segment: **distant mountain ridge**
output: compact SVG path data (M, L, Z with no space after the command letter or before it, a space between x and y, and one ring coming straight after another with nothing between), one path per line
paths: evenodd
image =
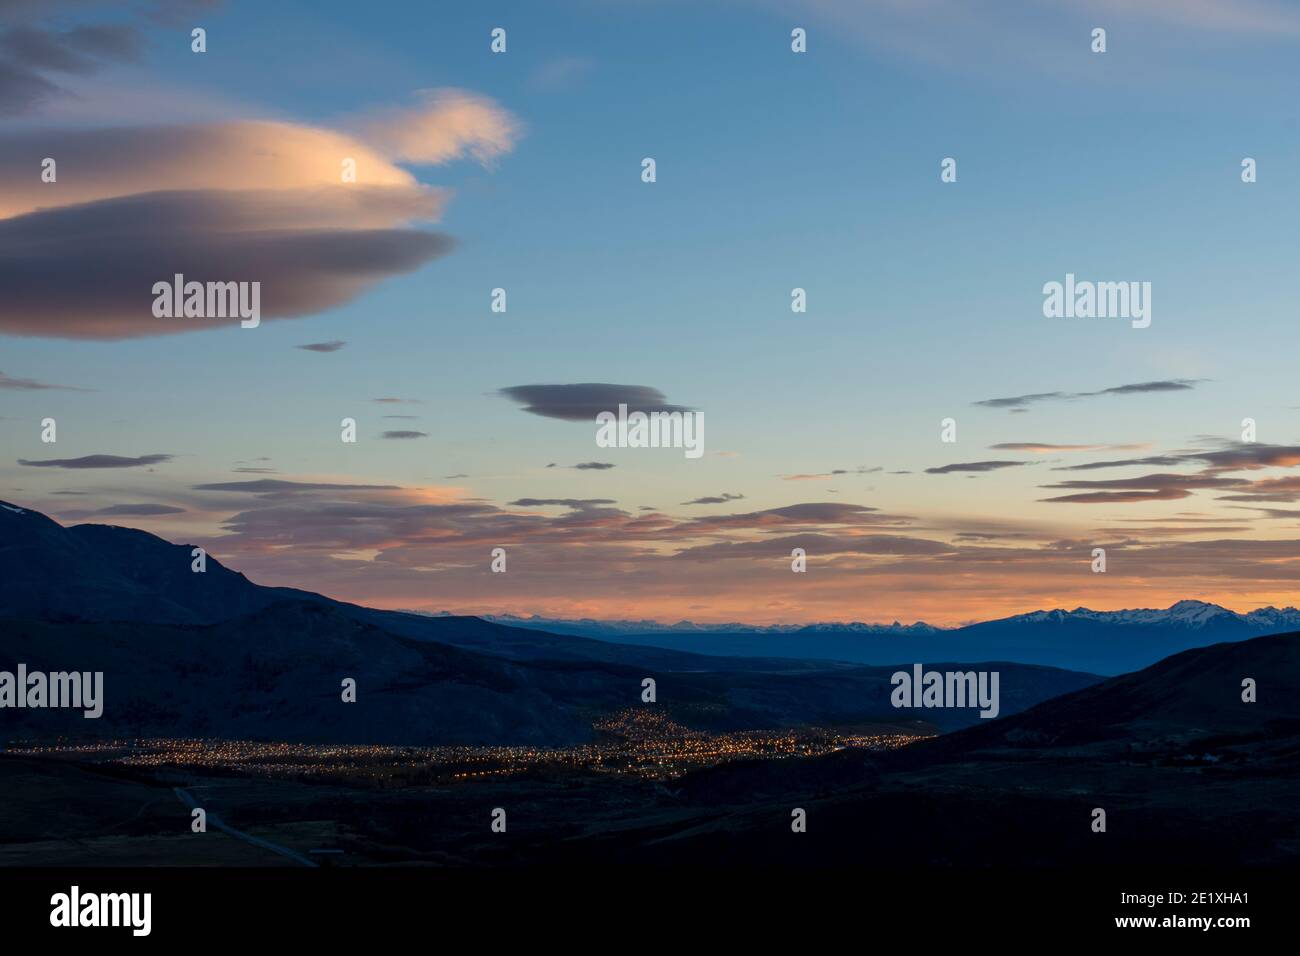
M1199 600L1181 600L1164 609L1150 608L1098 611L1086 608L1041 610L946 629L919 622L912 624L821 623L799 626L700 625L685 621L670 625L630 621L569 621L541 618L490 618L520 629L542 629L602 640L724 656L829 660L878 665L910 660L919 662L1008 660L1108 675L1136 670L1181 651L1223 641L1236 641L1300 629L1300 609L1267 607L1241 613Z
M1178 625L1193 629L1234 621L1262 631L1280 629L1300 629L1300 609L1290 606L1283 608L1268 606L1244 613L1236 612L1216 604L1195 600L1183 599L1165 609L1131 609L1111 611L1095 611L1082 607L1069 611L1059 609L1050 611L1040 610L1003 619L1008 622L1040 623L1046 621L1091 620L1120 625Z
M785 634L818 631L861 633L937 633L944 629L921 622L905 625L897 621L891 624L837 623L754 625L736 622L713 624L683 620L673 623L648 620L557 619L534 615L504 615L478 615L485 620L512 627L541 629L555 632L597 637L619 634L707 634L724 633ZM434 613L418 611L407 612L432 616L451 616L452 612L445 611Z
M1080 608L1070 611L1042 611L971 625L944 633L949 639L982 651L999 651L993 656L1059 666L1069 659L1070 666L1103 674L1119 674L1144 668L1176 653L1221 642L1234 642L1300 629L1300 612L1293 608L1262 608L1242 614L1203 601L1181 600L1166 609L1137 609L1103 612Z
M832 621L797 624L756 625L737 622L711 624L686 620L670 623L649 619L571 619L505 614L501 615L480 615L483 619L512 627L535 628L594 637L614 635L677 634L788 634L811 633L834 634L938 634L960 630L971 625L952 627L935 626L920 620L908 625L896 620L889 624ZM1300 609L1290 606L1283 608L1268 606L1242 613L1200 600L1183 599L1165 609L1145 608L1098 611L1087 608L1038 610L978 623L1037 623L1088 620L1117 625L1176 625L1193 629L1229 621L1240 622L1263 633L1275 630L1300 629ZM443 611L433 616L450 616L453 612ZM420 615L429 612L409 611Z

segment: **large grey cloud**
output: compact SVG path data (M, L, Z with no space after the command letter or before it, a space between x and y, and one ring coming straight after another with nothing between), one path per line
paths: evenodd
M593 421L600 412L617 412L620 404L627 404L629 412L686 412L692 410L684 406L669 404L663 392L649 386L600 383L579 383L575 384L540 384L513 386L500 389L499 394L524 406L523 410L540 416L570 421Z
M412 270L452 248L450 238L415 227L437 220L449 193L418 181L385 147L427 163L496 158L512 147L519 130L513 117L490 100L460 91L441 89L414 108L384 115L380 151L348 132L282 121L240 120L147 127L115 125L92 129L22 128L0 131L0 283L9 294L0 298L0 333L32 336L113 339L197 330L236 319L155 318L153 285L179 274L188 282L260 282L260 319L302 316L343 304L384 278ZM23 61L74 67L69 48L88 45L99 51L127 49L123 37L81 28L69 32L62 47L31 31L9 35ZM3 78L29 86L28 99L49 93L40 76L10 76L15 68L5 59Z
M450 249L452 242L447 236L410 229L345 229L348 213L371 200L381 203L419 203L419 194L364 187L357 190L309 189L277 192L200 190L143 194L30 213L0 222L0 331L18 335L111 339L199 330L239 322L239 318L158 318L153 315L153 284L181 273L187 281L260 282L262 319L305 315L346 302L380 279L411 270Z

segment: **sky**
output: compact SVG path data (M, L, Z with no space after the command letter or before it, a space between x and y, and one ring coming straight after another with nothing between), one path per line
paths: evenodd
M1048 607L1156 607L1191 597L1241 609L1294 603L1300 548L1294 268L1300 7L1263 0L966 2L577 0L542 3L26 2L0 7L0 497L62 521L119 523L199 546L261 584L298 586L369 605L440 611L720 622L907 621L954 624ZM625 396L633 409L681 408L704 417L704 450L599 447L594 414ZM260 282L262 322L154 315L152 285L179 272L197 280ZM1150 283L1150 322L1044 316L1044 284L1081 280ZM492 549L506 549L507 573L491 572ZM357 441L340 440L342 419L356 420ZM793 29L806 30L807 52L791 51ZM356 182L342 182L342 160L356 159ZM791 311L794 288L806 290L807 311ZM1106 29L1106 52L1092 52L1094 28ZM807 571L792 572L792 549L804 549Z

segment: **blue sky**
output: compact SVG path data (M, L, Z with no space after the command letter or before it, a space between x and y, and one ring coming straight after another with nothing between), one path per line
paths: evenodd
M1297 196L1290 167L1300 133L1294 101L1300 14L1281 4L1223 3L1225 21L1199 22L1165 2L1129 9L1100 1L975 6L935 3L926 15L892 14L890 4L639 3L464 4L226 3L173 24L145 23L141 59L68 84L74 101L95 86L115 92L121 116L48 108L12 118L11 128L142 124L142 110L164 124L257 118L337 130L380 108L410 108L419 90L455 88L491 99L521 124L511 149L485 166L468 157L432 166L404 164L422 182L452 191L437 228L457 241L450 255L370 286L356 298L301 319L108 341L2 335L0 372L97 391L0 390L6 497L53 511L52 491L90 488L102 505L170 494L187 512L139 524L164 534L223 539L229 512L191 491L262 455L284 480L318 477L444 488L503 507L516 498L612 499L627 512L704 513L679 503L726 492L746 498L713 511L754 513L809 502L851 502L914 518L929 538L947 540L966 524L1016 525L1042 543L1103 540L1119 519L1159 521L1189 512L1249 523L1237 537L1288 539L1295 522L1256 520L1207 495L1096 508L1044 503L1051 463L980 474L923 475L927 467L1021 456L988 450L994 443L1149 444L1150 454L1192 448L1200 435L1235 442L1244 416L1257 418L1261 443L1295 443L1293 251ZM526 414L496 390L525 383L643 384L706 414L706 458L596 450L590 427ZM1041 286L1065 277L1152 282L1152 327L1135 331L1123 319L1044 319ZM175 454L154 472L38 470L14 462L55 458L33 421L59 419L58 456ZM1056 391L1078 393L1159 380L1194 383L1179 391L1038 403L1022 414L971 406L982 399ZM1009 584L998 607L1036 598L1131 603L1150 583L1102 593L1086 578L1041 589ZM514 597L474 595L473 610L569 610L581 603L556 580ZM761 617L851 616L853 561L822 612L791 595ZM1289 578L1256 587L1214 578L1207 563L1197 596L1247 601L1287 594ZM665 579L663 600L726 614L745 603L729 573L712 593L678 596ZM936 615L927 596L863 606L858 617ZM306 568L282 572L254 541L245 559L265 574L313 587ZM338 420L358 417L363 445L339 444ZM882 470L815 482L781 478L862 467ZM420 428L427 440L376 441L379 430ZM190 21L208 28L208 53L189 53ZM333 566L331 580L358 598L372 593ZM510 297L506 315L488 311L490 289L503 286ZM610 471L547 469L595 459L616 463ZM809 30L809 53L790 53L791 27ZM1089 52L1090 27L1108 28L1108 52ZM489 30L507 28L508 53L489 53ZM958 444L939 443L939 421L957 418ZM341 351L315 355L294 345L345 340ZM808 289L808 313L790 313L790 288ZM939 161L957 158L958 182L940 183ZM1240 182L1242 157L1258 160L1259 182ZM58 30L89 15L75 8L48 20ZM640 182L642 157L656 158L658 182ZM381 395L418 400L418 405L377 406ZM391 534L356 552L379 555Z

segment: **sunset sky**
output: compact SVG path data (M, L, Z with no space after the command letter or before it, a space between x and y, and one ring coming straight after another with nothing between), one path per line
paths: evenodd
M1192 597L1239 609L1294 603L1300 568L1300 465L1296 259L1300 7L1278 0L965 2L587 0L565 3L83 3L10 3L0 10L0 497L62 521L119 523L198 545L260 584L297 586L365 604L441 611L762 623L841 620L957 623L1048 607L1153 607ZM704 452L597 447L594 413L624 394L634 407L679 406L704 414ZM153 317L151 285L179 271L191 278L261 282L263 323ZM1072 273L1087 280L1151 282L1151 327L1112 318L1045 319L1042 286ZM808 30L808 53L790 52L792 28ZM494 547L507 549L507 574L488 571ZM1107 29L1107 53L1090 52L1092 28ZM207 29L207 53L190 52L193 27ZM793 547L807 550L808 573L791 573ZM807 313L790 311L792 288L807 289ZM943 158L957 158L958 181L940 182ZM339 440L344 417L358 421L356 444ZM492 28L507 30L507 52L490 52ZM1242 158L1257 160L1258 182L1242 183ZM340 182L342 159L357 160L357 182ZM1095 547L1107 549L1107 573L1090 571ZM642 158L656 159L657 182L641 181ZM957 442L941 442L942 419L956 419ZM41 181L43 158L57 160L57 182ZM57 442L41 442L44 418L57 420ZM496 287L509 295L505 314L489 308ZM1257 442L1241 442L1246 417L1257 421Z

